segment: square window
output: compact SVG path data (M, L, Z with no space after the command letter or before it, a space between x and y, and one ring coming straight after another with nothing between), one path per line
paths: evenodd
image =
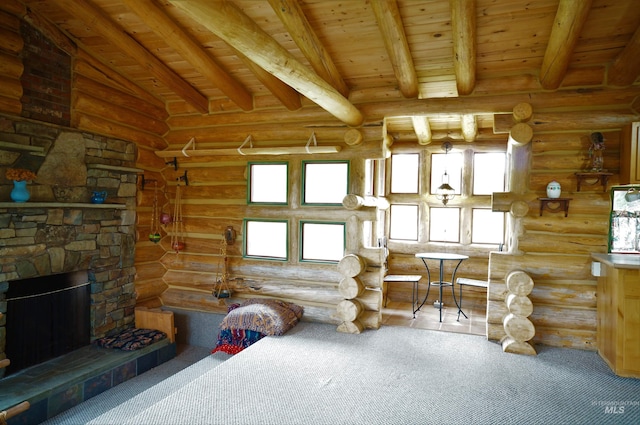
M392 204L390 207L390 226L389 235L390 239L412 240L417 242L418 238L418 216L419 210L418 205L404 205Z
M419 173L419 154L393 154L391 157L391 193L418 193Z
M494 212L489 209L473 209L472 214L472 243L487 244L502 244L504 240L504 219L505 214L502 212Z
M337 205L341 205L344 198L347 194L349 178L349 163L346 161L328 162L330 161L319 162L303 161L303 205L310 204Z
M323 261L338 262L344 257L345 249L345 223L301 222L301 261Z
M288 163L248 163L249 178L248 195L248 203L287 204L288 196Z
M474 153L473 176L473 195L489 195L495 192L503 192L505 187L505 181L506 159L505 153L501 152L495 153Z
M460 209L458 208L447 207L445 208L435 207L430 209L430 234L429 238L431 241L446 242L459 242L460 238L459 232L460 224Z
M244 248L245 256L284 260L288 259L288 221L282 221L252 220L248 219L244 221L244 240L245 244Z

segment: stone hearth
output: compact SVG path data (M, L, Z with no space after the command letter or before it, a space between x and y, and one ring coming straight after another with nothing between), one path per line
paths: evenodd
M0 265L0 359L5 358L6 328L6 292L10 285L19 283L19 279L87 269L91 286L91 340L131 327L134 323L135 291L134 285L135 271L136 177L140 170L134 168L136 153L135 144L17 118L0 117ZM32 195L30 201L23 203L12 203L9 196L11 182L6 180L4 171L8 168L27 168L37 173L37 179L29 184ZM89 200L93 191L107 191L107 201L103 204L91 204Z

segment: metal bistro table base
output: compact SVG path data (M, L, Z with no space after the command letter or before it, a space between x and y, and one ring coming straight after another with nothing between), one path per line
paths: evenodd
M415 254L416 257L421 259L426 267L428 282L427 292L424 299L416 311L420 309L427 300L431 286L439 286L439 321L442 322L442 290L443 286L451 286L453 299L458 308L458 312L462 312L460 306L456 298L454 287L455 277L457 271L461 263L470 257L465 255L445 253L419 253ZM430 271L427 260L435 260L439 261L439 280L435 282L431 281ZM452 277L450 282L444 281L444 261L458 261L452 273Z

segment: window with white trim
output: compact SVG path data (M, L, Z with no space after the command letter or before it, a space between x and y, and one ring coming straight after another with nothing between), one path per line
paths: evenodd
M505 213L491 211L491 193L505 191L506 155L506 141L504 146L472 144L464 142L453 145L451 150L445 153L438 144L426 147L407 148L400 152L392 152L389 168L388 199L390 203L388 227L389 240L399 243L407 242L486 245L490 250L504 243ZM454 195L445 205L437 189L442 183L447 183L454 189ZM418 180L419 184L415 186L406 183ZM418 172L418 179L411 177ZM417 191L409 190L415 187Z

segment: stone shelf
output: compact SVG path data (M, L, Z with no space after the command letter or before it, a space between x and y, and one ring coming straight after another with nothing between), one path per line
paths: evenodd
M21 203L15 202L0 202L0 208L11 208L15 209L34 208L76 208L99 209L126 209L128 205L120 204L113 204L105 203L101 204L85 203L74 203L52 202L25 202Z
M130 167L119 166L115 166L103 164L87 164L87 169L100 169L114 171L118 171L127 173L127 172L139 174L137 173L143 173L144 171L143 169Z

